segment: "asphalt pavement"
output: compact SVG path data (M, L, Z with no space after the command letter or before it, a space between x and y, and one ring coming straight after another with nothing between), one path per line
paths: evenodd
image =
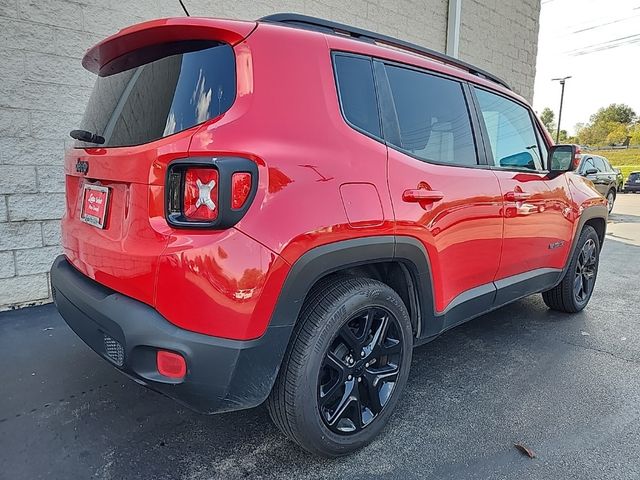
M198 415L124 377L81 342L50 305L0 314L0 479L209 479L262 478L403 479L424 478L447 479L640 479L640 247L640 238L633 238L640 224L640 195L620 195L611 223L636 225L608 237L604 246L595 292L589 306L577 316L550 312L537 295L484 315L415 350L409 382L390 424L374 443L351 457L335 460L320 459L307 454L283 437L270 421L265 407L215 416ZM536 454L532 460L513 447L519 441Z

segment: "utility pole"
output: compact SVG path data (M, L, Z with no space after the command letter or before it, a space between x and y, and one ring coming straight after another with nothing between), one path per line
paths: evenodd
M558 121L556 137L556 143L558 143L560 130L562 111L563 105L563 101L565 86L565 81L572 76L566 76L559 78L553 78L552 81L559 81L561 85L561 95L559 112L558 117Z

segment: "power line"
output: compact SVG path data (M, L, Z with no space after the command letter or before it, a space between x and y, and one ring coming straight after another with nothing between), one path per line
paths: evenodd
M580 33L596 29L601 27L610 25L634 19L640 17L640 15L633 15L635 16L625 17L602 23L583 28L572 32L574 34Z
M625 36L597 43L583 47L567 52L570 55L577 56L620 47L625 45L639 43L640 41L640 34L635 34L631 35Z

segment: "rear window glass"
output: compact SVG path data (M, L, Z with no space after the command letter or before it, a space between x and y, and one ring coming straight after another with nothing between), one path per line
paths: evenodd
M350 56L336 55L334 58L337 81L342 110L347 121L357 128L380 138L381 133L371 59Z
M102 69L101 74L97 79L81 124L79 128L104 137L106 142L100 146L114 147L144 144L187 129L219 115L229 109L235 98L236 79L234 54L231 46L217 42L199 41L159 45L118 58ZM97 146L89 143L78 142L76 146Z
M419 159L454 165L477 165L477 160L474 139L464 94L461 83L407 68L386 65L385 67L395 108L394 116L397 116L400 133L400 140L395 146Z

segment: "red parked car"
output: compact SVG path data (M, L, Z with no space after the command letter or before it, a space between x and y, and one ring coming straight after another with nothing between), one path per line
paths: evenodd
M200 412L211 413L254 407L265 401L277 427L306 449L329 457L346 454L370 442L387 422L407 381L413 347L428 342L450 328L527 295L541 292L548 307L565 312L580 312L592 295L607 218L607 202L590 183L572 172L580 158L574 145L554 146L529 106L499 78L460 61L389 37L311 17L283 13L253 22L197 18L160 19L128 27L88 50L82 65L98 76L81 125L72 134L78 143L65 154L67 208L62 222L64 254L53 263L51 275L55 304L71 328L95 351L131 378Z

